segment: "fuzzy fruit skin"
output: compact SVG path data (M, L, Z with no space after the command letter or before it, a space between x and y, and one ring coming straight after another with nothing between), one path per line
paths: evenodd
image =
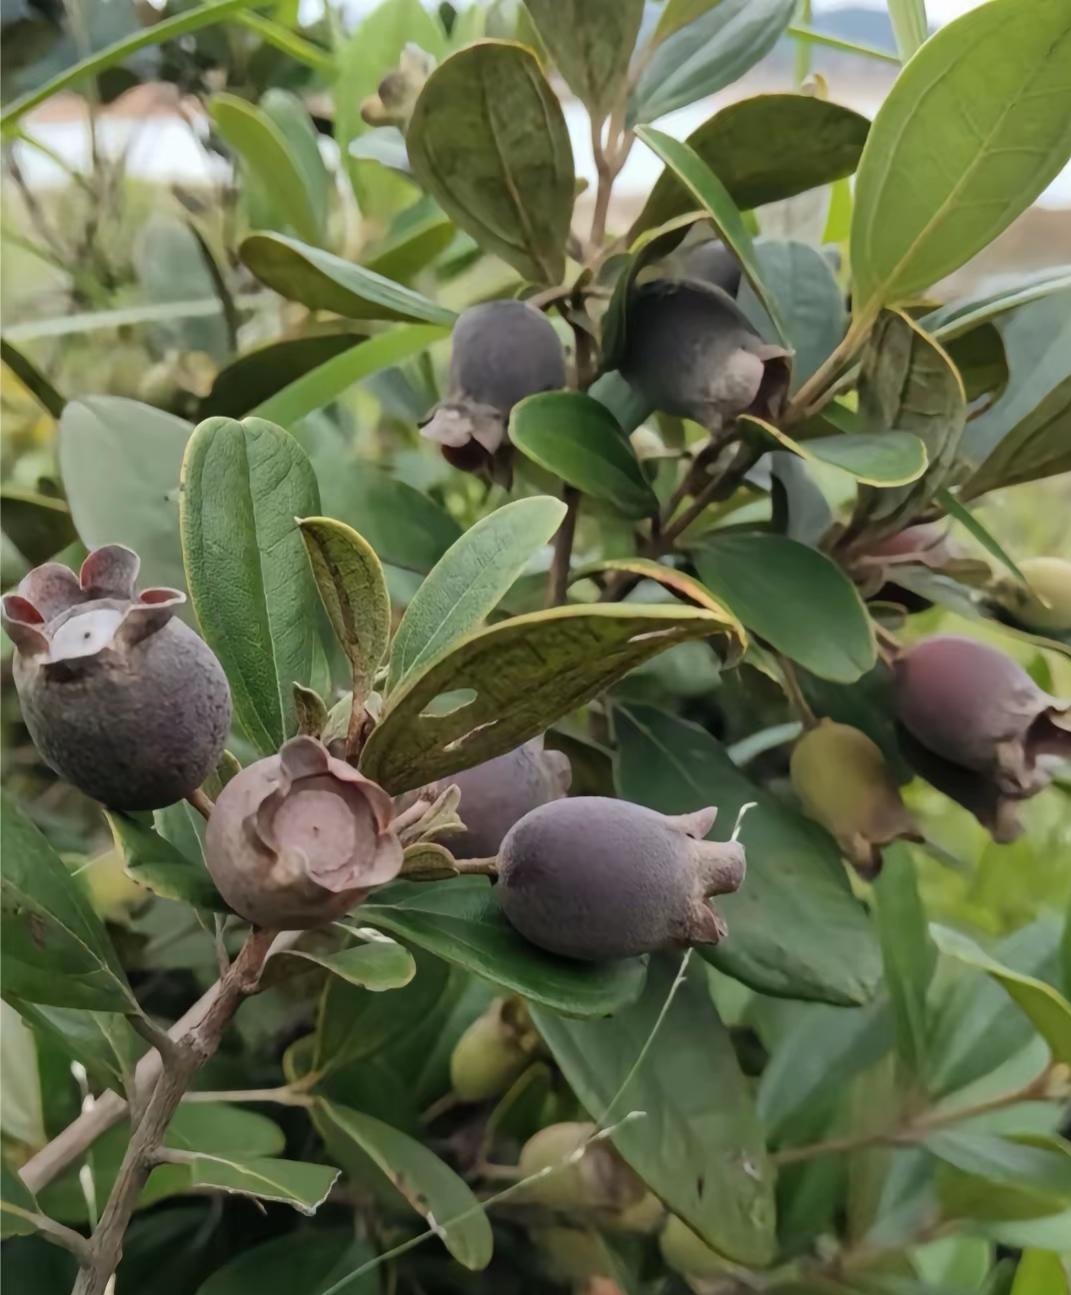
M702 839L712 826L716 810L673 818L628 802L596 796L553 801L530 812L511 829L499 850L496 892L505 916L524 938L550 952L584 961L609 960L695 942L715 942L725 934L724 924L704 897L736 890L744 879L744 850L737 842L713 843Z
M472 1022L458 1040L451 1055L450 1064L451 1085L455 1095L463 1102L481 1102L500 1095L518 1078L528 1064L530 1053L522 1044L518 1032L507 1018L508 1012L504 1013L505 1000L495 1000L490 1009Z
M690 418L716 434L728 421L747 411L766 418L778 414L787 393L790 377L788 351L763 342L733 299L719 288L705 282L656 280L637 288L629 308L625 352L620 366L622 374L654 407L666 413Z
M1071 630L1071 563L1061 558L1044 556L1025 559L1018 565L1031 589L1025 590L1018 582L1006 581L1000 589L1001 601L1019 623L1033 630L1051 633L1065 633Z
M544 751L542 735L503 755L441 780L439 789L454 784L461 790L458 812L466 830L445 837L443 842L456 858L492 857L496 855L506 834L530 810L564 796L568 790L571 774L568 758L558 751Z
M847 858L862 871L873 874L881 865L880 847L898 839L921 840L919 829L901 799L899 789L879 747L860 730L825 719L802 736L793 750L790 762L791 782L806 813L832 835Z
M296 737L284 744L279 753L248 766L227 783L216 802L205 833L205 863L221 895L238 914L259 927L294 930L315 928L338 918L362 901L370 889L394 878L400 870L404 851L390 827L394 809L387 793L340 760L331 757L321 743L311 737Z
M677 1216L670 1215L658 1239L663 1260L669 1267L680 1274L698 1278L715 1278L725 1276L729 1268L725 1260L712 1249Z
M739 262L722 241L715 239L700 244L691 249L684 258L685 277L712 284L735 298L740 286L742 275Z
M197 634L172 615L186 597L177 590L156 589L134 592L140 559L130 550L114 544L96 550L88 556L78 576L53 562L34 569L4 602L4 624L16 645L13 672L26 726L45 760L61 777L110 808L135 811L163 808L195 791L216 766L230 728L231 704L227 679L215 655Z
M1033 794L1049 783L1048 773L1037 765L1038 755L1071 751L1069 705L1043 692L1016 662L995 648L972 639L949 635L922 640L899 658L894 671L896 707L900 723L929 751L958 766L993 778L1000 791L1019 797Z

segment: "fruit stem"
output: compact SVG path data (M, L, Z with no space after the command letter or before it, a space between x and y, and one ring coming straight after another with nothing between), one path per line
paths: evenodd
M187 801L206 821L210 818L214 808L214 803L201 788L197 788L186 797Z
M784 690L792 709L803 725L805 731L814 728L818 722L816 715L803 694L794 665L787 657L778 653L778 660L781 668Z
M564 604L569 583L570 565L580 502L580 492L573 487L567 485L563 488L562 497L568 509L555 537L552 562L549 574L545 604L548 608Z

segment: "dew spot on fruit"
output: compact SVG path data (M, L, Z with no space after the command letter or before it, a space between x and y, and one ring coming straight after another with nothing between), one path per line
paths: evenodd
M420 713L420 718L425 719L435 718L439 719L444 718L459 711L472 704L476 699L478 695L474 689L468 688L462 688L441 693L435 696Z

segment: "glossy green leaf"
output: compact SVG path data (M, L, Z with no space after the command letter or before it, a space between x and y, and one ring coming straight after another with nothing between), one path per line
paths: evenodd
M518 746L593 697L636 666L679 642L726 634L726 623L711 612L686 607L597 604L592 606L578 604L514 618L462 639L447 656L397 690L362 753L362 770L396 794L482 762ZM447 713L430 714L436 698L457 694L462 701Z
M27 1002L15 998L5 989L23 1020L38 1032L50 1036L68 1056L82 1064L93 1081L121 1092L130 1078L143 1046L125 1017L117 1013L90 1011L80 1008L67 1008Z
M245 100L228 93L218 93L209 100L209 112L220 135L237 154L261 187L270 195L271 201L300 238L318 243L322 236L322 226L311 195L308 191L303 174L293 154L286 136L272 117Z
M203 1153L192 1156L187 1168L189 1189L215 1191L246 1196L290 1206L303 1214L312 1215L326 1199L341 1171L331 1166L273 1158L231 1158Z
M421 1143L385 1123L359 1111L321 1099L320 1110L326 1119L370 1157L413 1208L428 1220L454 1258L466 1268L480 1270L490 1262L493 1245L491 1226L483 1209L464 1180Z
M905 486L859 492L854 524L890 534L917 517L952 476L966 420L966 401L962 381L946 353L905 314L885 311L876 326L865 353L859 393L859 426L863 432L882 436L892 432L908 433L921 439L929 458L925 474Z
M889 14L901 60L906 63L927 39L928 29L925 5L925 0L889 0Z
M930 1022L927 1011L927 995L937 963L937 951L930 937L924 909L920 900L912 856L906 848L894 845L886 848L882 871L875 884L877 926L882 948L884 975L892 1007L896 1030L897 1051L907 1078L925 1088L928 1072Z
M204 866L184 853L150 826L133 816L117 812L106 812L116 845L122 856L127 875L160 897L184 902L205 910L227 913L231 911L217 890Z
M377 243L364 254L364 264L374 272L396 281L405 282L435 260L457 237L457 231L452 223L431 199L423 198L399 214L382 241Z
M841 469L865 484L883 488L902 485L918 479L925 471L928 463L926 447L918 437L910 433L888 432L881 434L849 434L796 441L768 421L743 415L740 420L741 429L778 448L792 453L805 460L816 460Z
M757 532L729 532L712 535L694 549L693 556L701 579L750 631L821 678L847 683L857 680L873 666L876 658L874 639L864 604L846 575L825 554L782 536Z
M308 414L329 404L359 382L426 350L428 346L446 335L445 327L438 325L404 325L352 346L303 374L277 391L255 408L254 413L259 417L292 426Z
M543 43L566 83L597 122L609 113L626 76L644 10L643 0L524 0Z
M104 927L81 888L46 839L6 794L0 819L3 863L1 879L3 939L0 945L4 991L31 1002L101 1011L126 1011L135 1005L121 966Z
M263 94L259 102L259 112L272 123L284 139L292 166L314 219L315 241L320 244L324 241L328 217L332 180L320 152L319 137L308 111L300 99L288 90L272 87ZM274 196L282 177L277 175L272 178L271 192Z
M96 396L67 404L60 423L58 444L60 468L71 513L82 542L89 548L119 541L135 550L141 558L140 584L185 588L179 533L179 480L183 454L192 429L188 422L136 401L110 396Z
M350 351L363 339L360 333L345 325L339 325L331 330L287 338L261 346L240 356L219 371L208 394L200 402L199 412L202 418L214 415L240 418L287 386L344 352Z
M565 272L564 250L572 211L575 179L570 141L559 101L549 87L533 52L513 42L480 41L451 55L431 74L419 97L406 133L409 157L415 177L451 218L486 250L498 254L530 281L557 284Z
M545 952L520 937L504 918L489 882L482 877L461 877L439 884L400 881L377 893L360 908L360 919L484 978L509 993L518 993L528 1000L574 1016L604 1016L636 998L643 986L645 970L641 958L606 964L587 964L561 959Z
M320 595L337 638L351 665L355 691L366 693L373 677L386 653L391 627L391 607L384 574L378 557L363 536L345 524L326 517L299 518L299 524Z
M416 679L460 640L480 627L533 557L550 539L566 514L563 502L546 496L537 496L508 503L477 522L446 552L413 597L400 624L391 649L388 692L398 689L406 680Z
M1049 1045L1055 1060L1071 1065L1071 1004L1045 982L1002 965L967 936L944 926L932 925L931 930L934 941L941 952L958 959L986 973L998 981L1017 1005L1030 1019Z
M243 261L256 277L283 296L316 310L328 310L351 319L409 321L448 325L454 321L455 313L416 292L355 263L281 234L260 232L248 235L241 243L239 252Z
M0 1238L6 1240L11 1237L29 1235L37 1231L37 1224L34 1217L40 1214L39 1206L32 1192L27 1188L14 1170L5 1163L0 1166Z
M632 1112L643 1112L613 1134L613 1145L656 1195L719 1253L738 1262L762 1267L774 1252L773 1172L767 1161L763 1134L728 1034L712 1004L704 968L695 960L682 983L673 990L677 958L653 958L645 991L639 1002L605 1020L574 1021L539 1007L532 1009L535 1023L574 1092L594 1120L610 1125ZM672 992L674 997L663 1019L658 1018Z
M1071 1278L1059 1255L1040 1249L1027 1249L1019 1258L1010 1295L1071 1295Z
M297 957L315 964L355 986L377 992L399 989L408 983L416 973L416 964L407 949L395 942L376 939L331 954L322 954L311 950L289 949L281 952L279 956Z
M629 100L628 123L650 122L676 109L704 98L735 82L771 50L793 16L795 0L720 0L663 38L644 68Z
M0 495L0 509L3 531L32 567L46 561L78 539L68 506L64 500L15 487L6 487Z
M366 1242L354 1237L351 1229L341 1228L330 1230L320 1229L282 1235L241 1250L213 1272L198 1289L196 1295L291 1295L298 1291L303 1295L321 1295L346 1274L374 1257ZM376 1272L346 1287L347 1295L379 1295L379 1277Z
M993 0L939 29L904 69L875 117L858 170L851 240L855 312L865 316L883 305L903 303L960 266L991 241L1043 191L1071 155L1071 88L1065 72L1071 53L1071 14L1064 0L1037 0L1023 22L1019 0Z
M316 592L296 518L319 515L320 503L312 468L297 442L277 426L252 417L241 422L213 418L200 424L190 439L182 470L181 525L186 569L192 601L203 634L227 671L237 718L262 754L273 754L294 730L293 682L308 683L316 649Z
M686 142L707 167L717 176L738 208L745 210L784 199L851 174L858 163L870 124L865 117L851 110L817 97L797 94L763 94L728 105L691 133ZM694 208L695 200L669 167L660 174L629 234L630 239Z
M786 806L779 798L753 784L731 762L724 748L702 728L648 706L633 704L614 712L618 747L616 778L619 795L667 814L687 813L712 804L719 808L718 836L725 837L742 805L753 800L758 806L744 821L740 837L748 853L748 874L739 892L716 900L730 931L725 941L699 951L719 968L763 993L847 1005L864 1003L873 997L881 977L880 959L874 931L853 895L836 847L829 836Z
M779 339L786 344L787 332L776 301L764 281L751 235L740 211L722 182L689 145L651 127L639 127L636 134L673 172L707 214L717 233L739 262L743 273L773 325Z
M650 516L658 510L658 502L628 439L611 412L603 404L582 392L546 392L528 397L515 406L510 419L510 441L525 455L585 494L611 504L626 517L639 519Z

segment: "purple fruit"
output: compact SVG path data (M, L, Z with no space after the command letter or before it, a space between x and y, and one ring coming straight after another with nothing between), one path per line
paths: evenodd
M666 413L689 418L715 433L744 412L768 419L779 413L788 391L790 376L789 351L764 342L729 295L711 284L690 280L680 281L658 280L642 285L635 293L628 312L625 355L620 367L624 376L654 407Z
M344 762L331 756L315 738L300 736L287 741L276 755L259 760L234 777L219 795L205 834L205 863L221 895L236 912L258 926L276 929L307 929L333 921L360 903L371 888L392 880L402 868L403 848L391 828L393 805L388 793Z
M895 666L895 697L899 721L927 750L960 767L989 777L1001 792L1016 798L1032 795L1048 784L1052 775L1038 757L1071 754L1071 705L1046 694L1015 661L993 647L965 637L939 636L923 640L901 656Z
M734 255L721 240L712 239L695 246L686 253L683 263L685 277L714 285L735 299L741 282L741 271L740 264Z
M15 645L14 676L27 729L48 764L74 786L112 808L126 810L156 809L176 802L196 790L216 765L230 727L231 705L227 679L215 655L197 634L172 615L186 596L175 589L157 588L134 592L140 559L128 548L111 544L90 553L77 576L63 565L49 562L29 572L16 591L3 599L3 626Z
M725 924L705 898L738 890L745 873L745 851L740 843L704 841L718 812L712 808L674 818L613 798L579 797L551 802L528 813L508 833L499 850L497 896L508 921L531 943L556 954L588 961L610 960L674 946L717 942L726 934Z
M484 465L506 442L508 417L515 404L530 395L566 386L565 353L552 325L540 311L518 300L498 300L471 307L462 313L453 329L451 360L446 398L434 408L428 421L421 427L421 435L441 445L445 458L456 467L470 470Z

